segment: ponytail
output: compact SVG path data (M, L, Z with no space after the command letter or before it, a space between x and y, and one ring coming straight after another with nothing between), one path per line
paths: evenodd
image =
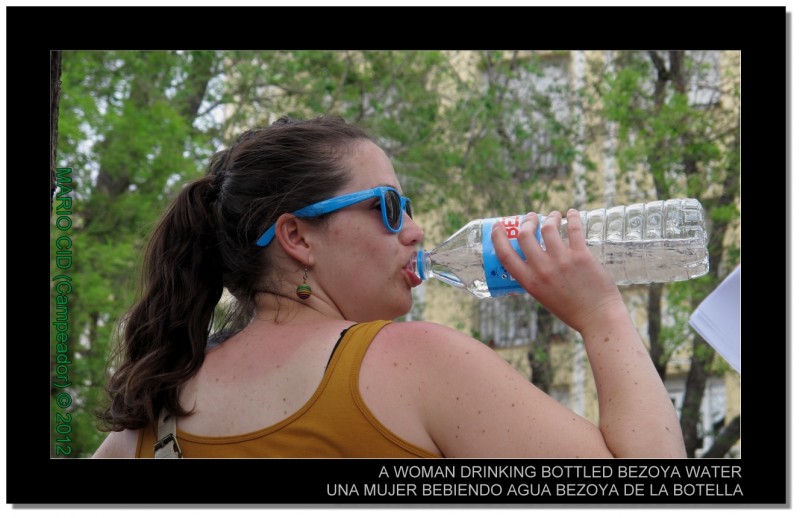
M121 338L114 357L118 366L108 382L110 406L98 415L105 430L139 429L153 422L163 408L178 418L192 411L181 408L178 393L182 385L196 374L203 362L216 307L225 287L234 299L225 312L221 327L229 334L240 330L254 317L258 293L275 293L273 265L269 254L256 244L257 239L281 215L334 195L348 180L347 158L358 142L372 139L362 130L338 117L327 116L305 121L297 121L284 117L269 127L244 131L229 149L217 152L212 156L205 176L185 187L158 224L146 251L141 296L119 328Z
M217 194L217 176L207 175L185 187L168 209L156 228L146 251L142 276L142 296L122 324L118 355L122 363L109 380L108 391L111 401L110 406L99 416L108 430L137 429L155 421L155 417L163 407L177 417L191 414L179 404L179 388L198 371L202 364L215 309L223 291L223 271L213 208Z

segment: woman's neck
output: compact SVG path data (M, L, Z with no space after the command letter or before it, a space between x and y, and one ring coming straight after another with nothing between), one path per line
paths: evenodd
M261 321L269 321L278 324L301 324L311 321L318 321L322 319L327 319L340 321L347 320L335 306L329 301L312 295L309 299L301 301L282 295L263 292L256 295L256 310L255 319Z

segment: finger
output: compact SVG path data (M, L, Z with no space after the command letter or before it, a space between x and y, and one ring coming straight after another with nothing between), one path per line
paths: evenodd
M548 216L543 223L541 232L543 241L546 249L550 252L554 252L558 253L564 246L563 240L560 233L560 228L562 220L562 214L558 211L553 211Z
M493 225L491 231L491 238L494 245L496 255L501 264L505 267L512 276L518 279L518 274L524 271L525 263L518 253L512 247L504 226L499 219Z
M585 237L585 230L580 214L576 209L572 208L567 211L567 232L569 239L569 247L576 250L586 248Z
M525 217L519 228L519 232L517 238L520 247L526 258L535 257L544 253L541 240L541 223L537 214L533 212L529 212Z
M541 258L545 252L542 246L541 223L544 219L540 220L539 215L533 212L528 212L519 227L519 231L517 235L517 242L522 253L525 257L528 268L529 266L541 263Z

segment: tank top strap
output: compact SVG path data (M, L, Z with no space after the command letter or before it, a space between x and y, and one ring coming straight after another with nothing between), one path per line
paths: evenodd
M378 332L392 322L387 320L379 320L355 325L346 332L332 358L328 369L343 374L339 376L334 376L329 381L328 391L332 390L339 390L351 392L354 387L357 391L359 370L365 354ZM336 389L329 385L336 385Z

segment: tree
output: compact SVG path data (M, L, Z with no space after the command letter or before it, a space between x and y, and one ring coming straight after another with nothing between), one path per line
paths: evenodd
M211 142L218 124L203 112L208 85L221 70L220 55L207 51L184 52L114 51L110 52L63 52L63 83L59 129L59 160L73 169L73 218L72 237L74 289L70 296L70 321L73 387L73 431L72 454L78 456L92 454L102 438L93 415L104 403L104 367L108 358L116 321L129 307L136 285L136 267L148 233L169 200L186 179L198 176L207 157L214 151Z
M697 198L707 210L708 247L711 267L708 275L690 283L650 284L648 296L648 328L651 356L660 374L665 377L668 362L677 355L685 342L690 341L690 362L681 412L681 424L689 457L703 445L705 431L699 426L700 406L709 376L725 371L725 365L715 359L715 352L696 332L687 336L689 314L724 278L739 262L738 240L733 239L731 245L726 244L738 225L739 173L739 95L738 54L677 51L619 52L611 67L604 70L602 83L595 87L602 99L604 118L619 124L619 145L617 156L622 170L646 169L657 200L684 196ZM716 455L727 452L738 439L738 416L721 433L717 433L709 454ZM664 319L668 315L676 323L671 326L665 325ZM661 307L665 299L669 305Z

